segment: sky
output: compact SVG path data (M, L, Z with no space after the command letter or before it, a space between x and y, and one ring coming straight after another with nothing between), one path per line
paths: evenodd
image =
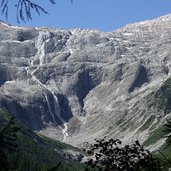
M33 20L26 23L20 22L22 23L18 24L15 16L16 16L16 9L10 4L8 19L8 23L15 25L26 26L47 27L69 29L77 28L90 29L97 29L103 31L112 31L122 27L127 24L136 22L155 18L166 14L171 13L171 0L73 0L74 2L70 4L70 0L55 0L56 4L52 5L48 0L35 0L34 2L41 3L41 6L45 8L49 13L49 15L43 14L43 13L39 16L35 13L32 14ZM1 20L5 20L5 17L1 16Z

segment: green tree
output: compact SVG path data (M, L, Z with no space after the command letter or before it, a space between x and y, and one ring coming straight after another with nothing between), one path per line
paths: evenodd
M160 171L161 169L159 161L147 150L143 148L138 141L136 141L132 144L123 146L121 141L117 139L112 139L108 140L102 139L100 140L96 140L95 144L91 145L90 149L86 150L87 153L91 156L87 163L89 167L88 166L86 170L90 170L95 169L93 170L113 171Z

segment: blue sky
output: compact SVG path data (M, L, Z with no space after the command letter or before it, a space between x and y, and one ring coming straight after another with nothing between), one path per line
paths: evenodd
M121 27L129 23L133 23L139 21L156 18L156 17L171 13L171 0L74 0L73 4L70 3L70 0L56 0L56 5L53 5L48 2L48 0L35 0L35 2L41 2L41 4L49 13L49 15L42 14L39 16L35 13L33 16L33 20L24 24L25 23L18 24L15 17L15 8L10 8L9 19L8 17L8 22L12 24L24 26L41 26L61 28L69 29L72 28L79 28L98 29L104 31L112 31ZM4 20L4 17L1 16L1 19Z

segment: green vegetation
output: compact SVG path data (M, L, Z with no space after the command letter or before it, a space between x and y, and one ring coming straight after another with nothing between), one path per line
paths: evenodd
M123 132L127 130L128 128L130 132L131 131L132 131L136 129L137 128L136 123L136 118L131 118L127 120L121 124L120 125L120 131Z
M76 170L74 171L84 170L84 165L82 165L78 162L69 160L65 160L63 156L63 150L68 149L76 150L78 151L79 150L71 146L51 139L46 137L40 136L39 136L15 120L14 123L13 127L16 127L21 129L16 133L17 137L16 142L18 146L17 147L15 151L9 151L8 149L4 149L4 152L7 159L8 165L8 170L11 171L49 171L51 170L56 171L60 170L61 171L70 170L68 171ZM11 115L1 110L0 111L0 129L1 131L4 127L4 126L8 124L10 119L11 119Z
M164 134L165 128L162 124L161 126L160 126L152 132L150 133L149 137L144 143L145 146L148 146L155 143L162 138L163 138L163 137L165 133Z
M168 171L168 168L171 168L171 144L166 141L166 142L154 155L159 159L162 166L162 170L164 171Z
M159 111L164 111L164 114L166 114L170 112L171 112L171 77L167 79L160 88L156 91L154 91L147 95L145 99L147 100L147 102L148 108L152 108L156 107Z
M155 93L154 98L154 105L158 107L157 108L164 110L165 114L171 111L171 78L167 79L160 89Z
M168 171L171 167L171 134L170 136L171 130L171 121L167 119L166 121L167 121L166 123L160 126L152 132L148 139L144 142L145 147L146 146L150 146L148 145L154 144L159 140L163 138L167 138L163 145L156 151L155 151L152 153L160 162L161 167L162 171ZM155 125L158 123L153 124Z
M164 171L168 171L169 169L170 167L171 169L171 137L170 132L171 134L171 121L167 119L166 121L167 121L163 126L164 131L163 132L163 136L167 137L166 141L165 141L164 145L161 146L160 149L155 152L154 155L159 159L162 166L162 170Z
M96 140L96 143L91 145L90 149L86 150L88 154L89 154L95 157L92 158L87 162L90 167L87 168L87 170L98 169L96 170L103 171L154 171L161 171L161 166L159 160L154 156L147 150L143 148L138 141L136 141L132 144L123 146L121 141L118 139L112 139L108 140L103 139L99 140Z
M139 130L139 131L143 131L147 129L151 126L155 119L155 116L153 115L151 116L150 116L147 120L141 127Z
M123 122L119 125L120 127L120 131L123 132L125 131L132 126L134 126L132 124L134 123L133 118L131 118Z
M63 154L63 150L70 149L78 151L78 149L67 144L50 139L41 135L38 135L27 128L20 123L15 120L13 125L12 123L12 128L20 128L14 135L16 134L18 138L14 139L18 145L15 150L10 151L6 149L4 152L7 162L8 170L3 171L72 171L95 170L104 169L110 170L110 168L114 168L120 170L124 168L135 170L149 171L156 170L154 171L161 170L166 171L171 165L170 163L171 159L171 144L169 140L163 145L157 153L152 154L141 146L137 140L133 144L124 146L120 146L121 141L112 139L108 141L104 140L96 140L96 144L92 147L92 153L96 151L95 155L98 160L98 162L91 160L87 162L88 166L81 164L78 162L64 159ZM167 134L165 125L161 125L156 129L152 131L149 137L145 142L144 145L147 146L155 143L162 138ZM0 131L8 124L12 116L0 109ZM142 131L148 128L153 122L155 118L154 116L150 116L140 129ZM170 123L168 120L167 129L169 131L171 131ZM143 156L139 161L133 160L139 156ZM128 120L124 122L129 124L133 120ZM105 162L101 162L101 160L105 156L106 160ZM1 160L2 155L1 153L0 160ZM113 164L109 162L114 161ZM10 134L13 135L12 131ZM123 125L122 123L119 125Z
M149 129L149 131L153 131L158 125L159 124L159 120L156 121L158 122L153 123Z
M128 129L131 131L136 129L138 126L138 124L136 122L140 117L144 115L145 111L146 110L142 110L140 111L135 115L139 117L136 117L134 116L128 119L123 118L123 119L118 120L116 123L116 125L120 127L120 131L123 132L127 130Z
M153 92L149 93L146 97L145 99L148 101L152 99L152 98L155 94L154 90Z

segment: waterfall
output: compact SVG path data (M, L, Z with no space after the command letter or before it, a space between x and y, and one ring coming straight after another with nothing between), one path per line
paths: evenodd
M35 66L34 61L35 57L37 59L39 59L39 65L36 65L36 70L35 68L32 72L28 67L25 67L25 69L27 73L27 75L30 75L33 80L38 84L38 86L42 87L47 90L51 93L54 99L54 112L52 112L51 106L49 102L49 100L46 94L44 93L43 92L46 101L47 103L48 109L50 114L52 118L54 123L60 128L63 134L63 141L65 140L68 135L67 131L68 129L67 124L60 115L60 107L57 96L55 94L53 89L52 91L52 88L42 83L34 74L46 61L44 60L45 56L45 43L49 41L51 36L49 32L45 31L41 32L40 31L38 38L36 45L36 46L38 50L36 56L31 59L30 64L31 66ZM63 126L63 127L59 125L58 124L55 119L56 116L62 124Z
M46 63L45 48L46 43L50 41L51 37L51 35L49 31L40 31L38 37L38 38L35 45L36 45L36 47L38 50L35 56L35 58L34 56L31 62L32 67L34 64L34 59L38 59L39 63L39 66L44 65L42 64Z
M68 129L67 124L63 119L62 117L61 119L60 113L60 109L58 99L54 93L55 92L52 92L54 99L55 113L60 121L61 121L64 127L62 130L63 132L64 137L63 140L65 140L68 135L67 131Z
M57 123L55 119L54 115L51 109L51 108L47 95L43 93L45 97L47 104L49 112L50 113L55 124L57 124Z
M61 130L63 134L63 141L65 140L68 135L67 130L67 123L65 123L65 122L60 116L60 109L58 101L58 99L53 92L52 94L54 98L54 101L55 113L52 112L50 104L48 98L46 94L44 94L48 107L48 109L50 113L55 124L57 124L60 129L61 129ZM56 115L58 118L62 123L64 127L64 129L60 126L59 126L56 121L55 118Z
M51 107L51 106L49 102L49 100L46 94L44 92L44 94L47 104L49 112L55 124L59 126L58 127L62 130L63 136L63 141L65 140L68 135L67 131L68 129L67 124L60 115L60 108L57 96L55 95L54 91L52 91L50 87L49 87L44 84L37 78L36 77L33 73L35 72L33 71L34 72L29 72L29 73L34 81L40 86L49 91L52 95L54 99L54 109L55 109L53 113ZM56 120L55 119L55 115L58 118L63 125L64 128L63 128L57 124Z

